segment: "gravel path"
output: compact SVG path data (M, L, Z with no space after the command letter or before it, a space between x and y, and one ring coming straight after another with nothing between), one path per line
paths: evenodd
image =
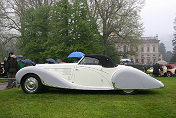
M8 83L6 82L2 83L0 83L0 91L3 90L8 89L6 87Z

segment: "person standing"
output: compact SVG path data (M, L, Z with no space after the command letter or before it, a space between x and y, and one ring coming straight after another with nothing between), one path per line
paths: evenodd
M167 69L166 65L164 65L162 66L163 72L163 76L166 77L167 75Z
M154 66L153 64L153 75L155 76L159 76L160 74L160 66L157 62Z
M16 74L19 69L18 63L15 55L12 54L14 53L9 53L9 57L7 61L7 65L8 79L9 77L8 82L8 88L12 88L16 86L14 82L14 79Z
M8 62L13 54L13 52L10 52L8 56L8 58L5 58L4 63L4 67L6 75L8 79L8 84L7 88L11 88L11 80L9 78L9 73L7 69L8 63Z

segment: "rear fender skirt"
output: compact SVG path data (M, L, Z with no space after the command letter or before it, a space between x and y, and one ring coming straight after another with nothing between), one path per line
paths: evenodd
M117 89L147 89L160 88L164 87L164 84L161 82L157 80L145 73L139 70L132 67L126 67L124 68L119 70L114 73L112 77L112 83L114 88Z

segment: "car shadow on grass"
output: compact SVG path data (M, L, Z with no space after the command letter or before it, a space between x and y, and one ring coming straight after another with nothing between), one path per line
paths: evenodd
M100 94L105 95L105 94L110 95L121 95L120 90L79 90L67 89L53 88L49 88L45 90L41 93L43 94L47 93L54 94L93 94L91 95L95 94L98 95L96 94L102 95ZM159 93L158 91L150 90L138 90L136 94L134 95L139 95L154 94L159 94Z
M150 95L155 94L160 94L160 92L159 91L151 90L138 90L137 94L139 95L143 95L152 94Z

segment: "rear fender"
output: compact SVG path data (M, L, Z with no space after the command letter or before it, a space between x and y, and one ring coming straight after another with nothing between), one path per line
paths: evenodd
M161 82L157 80L145 73L139 70L132 67L130 67L126 66L125 68L117 70L113 75L112 77L112 81L114 88L121 89L148 89L159 88L164 87L164 84Z

